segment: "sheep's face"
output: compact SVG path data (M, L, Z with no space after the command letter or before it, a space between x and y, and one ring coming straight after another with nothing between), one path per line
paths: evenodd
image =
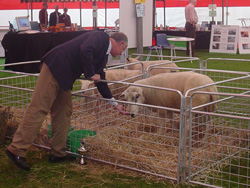
M137 58L127 58L126 64L127 63L133 63L138 62L138 61L140 57L140 56L135 57Z
M90 81L86 80L81 80L81 90L84 90L89 89L94 87L94 83ZM86 91L85 93L85 90L82 94L90 96L91 95L93 95L93 92L91 91Z
M124 97L126 101L130 102L135 103L135 104L129 104L126 110L126 111L130 113L131 117L135 117L138 113L140 109L140 106L136 105L136 103L138 103L143 104L145 101L145 99L143 95L142 88L138 87L131 86L124 91L120 97Z

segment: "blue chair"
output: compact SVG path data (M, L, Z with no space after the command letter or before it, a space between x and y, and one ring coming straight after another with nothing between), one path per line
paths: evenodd
M175 48L174 44L170 44L167 38L167 34L163 33L160 33L156 35L156 45L160 47L161 49L161 53L162 55L162 50L165 49L169 49L173 48L174 52L174 56L176 56Z
M156 52L158 56L162 55L161 47L155 46L150 46L146 48L150 51L149 52L147 56L146 61L150 61L149 60L153 51L155 51ZM160 61L161 59L162 61L162 57L158 57Z
M174 51L174 53L175 57L176 55L174 44L170 44L168 40L167 39L167 35L164 33L158 33L160 34L156 34L156 46L154 46L148 47L149 51L148 55L146 59L147 62L149 60L151 55L153 51L156 51L157 55L160 55L159 60L163 60L162 54L162 50L165 49L171 49L171 47L172 47Z

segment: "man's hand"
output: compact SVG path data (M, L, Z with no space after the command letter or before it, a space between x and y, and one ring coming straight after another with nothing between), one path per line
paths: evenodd
M94 83L98 83L100 80L101 79L99 74L95 74L95 75L91 77L91 80L95 81L94 82Z
M115 107L121 114L125 115L129 115L129 113L125 111L124 106L120 104L119 104Z

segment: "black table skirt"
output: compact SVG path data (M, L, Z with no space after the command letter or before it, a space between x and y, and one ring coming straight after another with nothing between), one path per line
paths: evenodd
M210 43L210 38L211 32L209 31L196 31L195 50L196 49L209 49ZM170 30L166 31L162 31L158 30L160 31L154 31L153 33L153 37L155 37L157 33L165 33L170 36L179 36L184 37L186 36L186 32L184 31L176 31Z
M88 31L76 31L74 32L70 32L48 33L25 34L12 34L6 33L2 41L2 45L5 51L5 64L20 62L31 61L38 61L50 50L56 46L72 39ZM6 67L6 69L10 69L14 71L26 72L31 73L36 73L40 72L40 62L35 64L20 65L10 66Z

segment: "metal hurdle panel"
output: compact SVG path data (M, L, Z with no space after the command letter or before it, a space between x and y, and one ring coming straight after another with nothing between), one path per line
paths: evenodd
M140 113L134 118L126 115L122 115L112 108L107 99L100 98L98 94L87 95L86 91L91 91L95 88L82 92L79 80L74 84L73 93L73 112L71 122L72 127L71 132L75 131L88 130L96 133L85 136L81 131L73 137L69 135L67 144L69 152L79 155L78 149L84 144L87 149L86 158L166 178L180 182L188 181L192 183L214 187L249 187L249 125L250 120L249 116L250 110L249 92L250 79L248 73L231 71L224 71L204 69L195 69L179 68L179 71L192 71L207 75L214 80L219 93L211 93L220 97L215 103L219 106L215 112L202 111L197 107L186 106L186 99L192 101L195 96L208 93L196 91L189 97L180 95L182 99L182 104L179 109L166 108L158 106L138 104L141 108ZM11 106L13 115L10 120L13 130L18 126L29 103L38 75L1 70L1 74L9 74L5 77L0 79L1 106ZM49 130L50 118L48 115L34 144L41 147L50 149L50 136ZM125 82L119 82L120 86L117 96L127 87L132 84ZM159 134L158 129L161 121L165 121L165 134ZM121 100L117 101L127 107L131 103ZM181 129L176 129L172 126L181 122ZM169 112L173 114L170 118L166 116ZM159 115L164 111L164 117ZM199 120L206 119L205 123Z
M30 102L33 91L38 78L38 74L25 73L21 72L12 71L4 70L0 70L1 77L0 80L0 106L3 108L10 108L7 133L6 132L7 137L11 138L20 124L27 108ZM49 122L49 117L47 117L45 122L43 123L42 128L36 140L35 139L35 144L41 144L39 145L49 146L48 139L44 139L49 136L47 131ZM16 63L20 65L25 65L31 63L29 62L25 63Z
M203 106L193 107L189 106L190 114L189 125L189 140L188 149L189 173L188 178L190 183L194 183L211 187L249 187L250 183L249 174L250 172L249 143L250 134L249 130L250 120L250 103L249 96L250 92L249 88L250 82L250 76L246 73L241 73L226 71L219 71L216 73L209 73L217 82L218 93L210 93L218 97L217 101L208 103ZM203 111L199 108L215 104L219 107L217 110L212 112L204 110ZM205 95L209 94L205 92L194 91L190 98L191 102L199 94ZM228 79L218 80L223 76Z
M159 112L162 108L158 106L152 106L136 104L143 108L138 117L134 118L120 115L107 104L105 99L97 99L101 104L98 112L95 112L95 123L87 118L83 118L87 125L94 125L93 129L97 131L97 136L86 141L89 152L89 158L99 161L159 176L182 182L189 180L192 183L206 184L192 179L198 177L196 168L192 169L197 160L193 160L193 156L198 155L204 157L199 151L193 151L193 148L197 147L199 148L207 137L207 134L212 128L206 128L205 136L202 137L202 141L196 140L194 136L190 135L193 129L189 130L189 126L192 127L192 112L188 121L186 120L187 116L179 116L185 112L188 108L184 106L179 109L173 109L165 108L166 113L173 112L175 118L164 118L160 117ZM249 84L244 81L249 78L248 74L243 72L227 71L209 70L193 69L179 68L180 71L192 71L204 74L209 76L215 81L219 92L222 93L228 92L240 94L248 90ZM157 127L159 127L159 121L166 119L166 135L157 134ZM177 130L172 127L172 122L178 122L178 117L182 124L183 129ZM206 124L213 123L215 118L206 118ZM217 160L212 158L213 156L210 155L206 157L208 161ZM219 110L222 110L223 105L218 101ZM164 160L159 159L160 153L164 154ZM212 115L207 112L202 111L201 114ZM124 101L118 101L125 105L129 105ZM152 144L156 149L151 149ZM225 103L228 108L232 107ZM150 140L151 136L155 140ZM142 149L146 152L141 153ZM147 145L146 148L143 144Z
M199 58L195 57L179 56L162 55L154 55L150 54L152 55L144 54L133 53L128 56L129 57L136 57L134 56L138 57L136 56L146 57L146 60L149 56L149 58L151 57L155 57L153 58L157 61L158 60L168 60L168 59L172 61L175 60L179 60L184 59L182 60L186 59L190 59L191 63L193 61L202 61Z
M98 107L94 106L91 115L89 110L83 110L78 118L80 118L81 125L79 128L91 130L96 132L96 136L84 138L84 142L88 151L87 158L137 171L155 175L173 180L179 181L182 176L182 172L183 166L186 162L185 155L185 143L180 141L183 136L183 131L177 129L172 127L172 124L177 124L181 123L185 129L185 124L183 114L179 109L174 109L157 106L141 104L137 104L141 109L136 117L120 114L109 105L106 99L80 95L76 91L75 95L78 97L80 102L85 97L94 99L98 103ZM182 101L183 97L179 91L161 88L162 90L166 90L177 93ZM127 108L131 103L119 100L118 102L122 104ZM126 82L118 82L126 87L133 84ZM165 133L162 134L158 132L161 127ZM173 114L169 118L166 118L169 113ZM160 127L160 122L163 122L164 126ZM157 90L156 86L151 89Z
M200 62L200 69L207 69L209 62L214 61L222 61L226 63L228 63L229 67L230 65L230 63L233 62L240 62L249 63L250 61L249 59L241 59L225 58L208 58L208 59L201 61ZM244 67L241 68L243 69L239 69L239 71L245 71Z

